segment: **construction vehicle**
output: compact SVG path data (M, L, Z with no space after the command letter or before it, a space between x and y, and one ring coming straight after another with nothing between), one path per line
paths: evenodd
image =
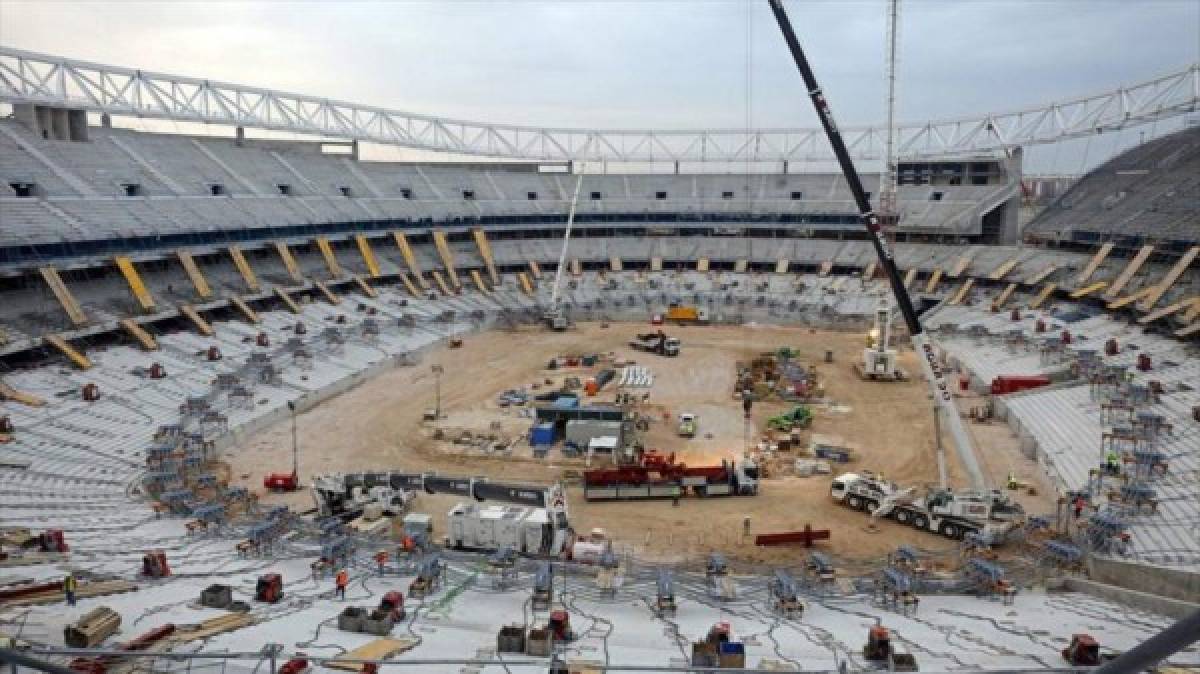
M882 301L874 314L874 324L867 336L867 342L862 354L862 361L853 365L860 378L866 380L901 381L906 378L905 373L897 367L897 351L890 347L892 313L890 307L886 301Z
M553 598L553 588L554 578L553 567L548 561L540 562L535 573L534 582L531 600L533 609L538 610L548 608Z
M444 570L444 565L439 557L435 554L430 554L422 558L418 566L416 576L409 586L409 596L413 598L423 598L435 591L439 584Z
M563 550L552 550L554 538L549 515L545 509L532 509L523 507L498 505L481 506L472 502L460 502L449 511L447 517L448 538L450 546L458 549L491 550L510 549L517 553L536 556L557 555Z
M676 612L676 606L675 595L673 589L673 578L669 569L661 568L658 572L656 582L656 607L659 614L672 614Z
M691 665L695 667L728 668L745 668L745 652L744 643L732 641L731 627L728 622L720 622L711 627L703 641L693 642Z
M895 262L894 252L881 227L880 215L874 211L830 109L827 99L810 66L788 17L782 0L769 0L771 9L800 75L854 200L879 262L888 280L925 376L929 383L943 423L950 430L960 461L976 492L985 492L991 487L981 468L953 398L952 388L923 327ZM940 484L944 489L948 486L946 462L939 442L939 466Z
M637 334L635 339L629 341L627 345L636 350L670 357L679 356L681 344L679 339L667 336L662 330L654 332Z
M269 491L278 491L291 492L299 489L298 468L298 440L295 401L289 400L287 404L290 412L291 422L293 464L291 473L273 472L264 476L264 487Z
M686 412L679 415L678 434L681 437L693 438L697 432L697 419L695 414Z
M390 591L385 593L379 604L378 610L386 612L395 621L399 621L405 618L406 614L404 607L404 598L402 593L398 591Z
M675 305L668 308L664 316L665 321L675 323L680 325L691 324L706 324L710 321L707 312L708 311L692 306Z
M863 658L869 662L881 663L887 671L919 671L914 655L895 652L890 639L890 633L888 629L880 625L874 625L869 628L867 641L863 648Z
M802 616L805 607L803 602L799 597L799 591L796 582L788 572L782 569L777 569L768 586L772 608L789 618Z
M767 428L771 430L783 432L789 432L796 428L805 429L811 426L813 416L809 407L802 405L797 405L786 413L769 418L767 422Z
M282 577L280 573L270 573L259 576L256 584L255 593L255 600L260 602L269 603L276 603L284 597Z
M1089 634L1073 634L1069 645L1061 651L1063 659L1073 666L1099 666L1103 660L1108 658L1101 655L1099 643Z
M676 461L674 453L666 456L651 450L643 452L637 463L602 469L584 471L584 497L589 500L631 500L680 497L690 492L698 497L715 496L752 496L758 493L759 475L757 464L747 459L724 460L718 465L692 467Z
M570 205L565 229L563 242L554 277L549 305L544 311L543 318L550 329L556 331L565 331L570 325L560 303L560 297L561 283L572 230L583 179L582 171L578 176Z
M157 550L143 555L142 575L151 578L160 578L169 577L171 573L164 550Z
M987 492L957 491L938 487L932 488L922 497L915 496L913 488L902 489L865 471L863 474L845 473L835 478L830 487L833 500L848 507L869 513L873 518L885 517L921 530L935 532L952 539L963 539L969 534L976 534L984 540L994 543L1002 542L1007 534L1018 527L1024 514L1023 508L998 490Z
M69 551L69 545L66 543L64 531L60 529L49 529L30 539L25 545L27 547L36 547L44 552L65 553Z
M570 626L569 614L566 610L556 609L551 612L546 628L550 633L553 641L560 642L568 642L576 638Z

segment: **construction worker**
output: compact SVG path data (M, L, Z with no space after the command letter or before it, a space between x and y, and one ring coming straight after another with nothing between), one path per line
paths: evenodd
M1080 516L1081 518L1082 511L1086 504L1086 502L1082 494L1076 494L1074 501L1074 515L1077 520Z
M335 581L335 597L344 600L346 587L348 583L348 572L344 567L336 574Z
M62 584L63 589L68 606L76 606L76 599L77 581L72 572L68 572L63 581Z
M1106 470L1109 475L1119 475L1120 471L1120 459L1118 455L1115 451L1110 449L1107 453L1106 458Z
M381 550L375 554L375 560L377 563L379 575L383 577L388 558L388 554L386 550Z
M1018 490L1020 487L1020 483L1017 479L1014 473L1010 472L1007 479L1007 490Z

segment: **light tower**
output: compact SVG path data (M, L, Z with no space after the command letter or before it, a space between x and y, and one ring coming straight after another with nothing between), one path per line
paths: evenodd
M894 238L894 228L898 221L898 205L897 188L898 176L896 152L895 111L896 98L895 94L899 0L888 0L886 56L887 95L886 102L886 144L883 170L881 174L878 207L881 224L889 238Z

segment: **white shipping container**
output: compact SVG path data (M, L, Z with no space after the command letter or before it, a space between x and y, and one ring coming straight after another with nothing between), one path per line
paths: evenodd
M521 524L523 535L524 552L533 554L539 552L544 544L549 545L549 541L544 540L548 533L550 518L548 512L544 509L534 509L528 513Z

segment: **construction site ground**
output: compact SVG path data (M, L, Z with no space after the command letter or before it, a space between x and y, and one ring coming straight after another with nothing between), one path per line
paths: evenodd
M912 376L904 382L870 382L859 379L852 368L864 345L863 335L778 326L667 326L667 333L683 340L682 355L672 358L632 351L625 343L648 325L588 323L559 334L533 328L469 335L461 348L440 347L424 353L416 366L388 371L298 416L301 483L317 474L371 470L433 471L447 475L485 476L500 481L547 484L572 477L585 468L580 459L565 459L557 448L544 459L534 459L518 445L511 455L455 448L433 438L432 424L422 420L423 410L434 407L435 379L431 366L442 364L441 392L444 417L437 424L452 434L465 430L522 438L532 422L513 409L501 410L495 402L497 393L569 374L583 378L595 370L545 371L549 359L563 354L605 353L649 368L655 377L653 387L629 392L650 394L647 410L660 418L645 436L646 447L673 453L692 466L741 456L748 443L757 441L767 419L791 408L790 402L756 402L749 433L744 422L741 402L733 397L736 363L785 346L797 350L803 364L815 363L828 403L815 405L812 433L840 438L858 454L851 464L833 464L833 473L870 469L901 485L931 485L938 480L931 399L912 351L902 351L899 365ZM717 549L742 563L793 564L805 554L802 547L759 548L743 536L743 517L750 517L752 534L802 529L806 524L833 532L821 548L843 558L876 559L905 542L929 550L949 550L953 542L884 520L871 532L867 516L832 503L829 497L830 476L796 477L788 469L798 452L781 453L767 464L768 474L757 497L695 499L588 503L577 483L567 490L572 525L582 533L597 527L640 558L683 561ZM1053 512L1054 492L1042 469L1019 453L1017 440L1005 424L968 422L980 460L995 486L1003 486L1011 472L1034 489L1013 494L1031 512ZM285 420L247 437L226 452L234 483L261 492L263 474L290 467L291 427ZM459 498L451 496L419 494L413 510L433 514L437 534L444 532L445 514ZM676 437L675 417L682 411L697 413L700 433L693 440ZM313 506L309 492L264 495L265 502L286 503L302 511ZM947 453L952 485L965 486L951 443ZM611 402L617 389L614 381L588 402ZM981 399L965 398L960 407L983 406ZM825 351L833 351L833 363L824 363Z

